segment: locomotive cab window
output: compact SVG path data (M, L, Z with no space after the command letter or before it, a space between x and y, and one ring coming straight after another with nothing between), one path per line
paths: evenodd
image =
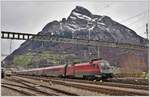
M109 69L109 63L105 62L102 62L101 65L102 68L105 69Z

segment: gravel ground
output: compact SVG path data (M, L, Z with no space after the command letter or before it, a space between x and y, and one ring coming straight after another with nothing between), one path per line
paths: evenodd
M73 87L69 86L62 85L54 83L51 83L51 86L50 83L51 82L45 82L37 80L30 79L26 78L22 78L22 79L29 80L32 82L39 83L37 84L42 84L48 86L53 87L58 89L67 91L68 93L68 91L72 93L76 93L75 94L77 93L78 95L85 96L102 96L107 94L104 94L96 92L86 90Z
M16 91L3 87L1 87L1 96L27 96Z
M19 92L9 89L5 87L1 87L1 96L24 96L26 95L22 94ZM7 82L5 81L9 82L7 80L3 79L1 79L1 82Z
M23 94L14 90L8 89L10 88L2 87L1 85L1 96L27 96ZM8 82L15 83L4 79L1 79L2 84L4 82Z
M135 78L129 77L126 77L122 78L115 78L108 80L114 82L126 83L131 84L144 85L148 85L149 84L149 80L147 80L140 78Z
M56 84L52 86L59 89L61 89L72 92L72 93L76 93L81 96L106 96L106 95L101 93L88 91L89 90L77 89L79 88L70 87L62 85L61 85Z
M106 94L96 93L98 92L93 92L86 90L76 88L68 86L66 86L52 83L54 84L50 85L52 87L63 90L68 91L73 93L77 93L78 95L85 96L101 96ZM5 96L25 96L25 95L13 90L3 87L1 87L1 92L2 94L0 95ZM35 81L36 80L31 80L31 81L36 83L37 81L40 85L41 82L41 84L45 84L46 86L50 84L46 82L42 82L37 80ZM5 79L1 79L3 80L1 82L5 83L3 82L12 83L18 84L20 83L16 83ZM53 92L54 93L55 92L56 94L56 91L53 91L49 89L48 90L44 89L42 89L49 92ZM61 93L58 93L58 95L61 95ZM64 95L63 93L62 96Z

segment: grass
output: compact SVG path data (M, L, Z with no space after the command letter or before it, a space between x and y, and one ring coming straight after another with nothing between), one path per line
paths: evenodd
M18 55L14 57L13 63L17 65L27 65L31 62L32 56L31 55L25 56L27 55Z
M27 53L22 55L16 55L13 60L13 64L22 66L27 67L27 66L31 67L33 67L29 65L33 65L35 64L39 65L42 65L40 62L43 60L47 62L48 64L53 65L51 64L55 65L64 64L59 62L61 61L59 60L67 61L65 60L70 60L70 62L68 63L75 62L79 62L82 60L74 58L76 56L73 54L64 54L66 53L62 54L64 53L60 54L56 54L52 52L47 50L48 51L42 51L38 53L30 52Z

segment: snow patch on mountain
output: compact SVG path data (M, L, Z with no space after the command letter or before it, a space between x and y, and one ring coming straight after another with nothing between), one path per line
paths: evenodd
M64 32L62 33L68 32L72 32L76 33L76 36L74 37L78 37L86 39L90 36L88 36L89 30L91 34L91 39L95 40L99 39L100 40L111 42L129 43L134 44L140 44L140 45L145 43L145 39L136 34L137 33L128 28L123 25L122 25L117 22L116 22L109 17L104 15L95 15L91 13L91 12L84 8L79 6L78 6L74 9L73 9L69 17L66 19L63 18L62 21L56 22L56 20L53 24L53 22L48 25L45 26L42 31L53 32L57 32L57 34Z
M76 17L80 19L84 19L88 21L91 21L91 18L85 15L79 14L81 13L72 12L72 14Z

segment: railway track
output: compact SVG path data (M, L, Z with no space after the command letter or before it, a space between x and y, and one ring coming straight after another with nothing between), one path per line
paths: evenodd
M93 91L95 91L111 95L122 95L120 96L127 95L127 96L134 95L148 95L148 91L141 90L131 89L123 88L119 87L115 87L102 85L94 85L82 83L69 82L63 81L54 80L55 83L65 85L74 87L88 90Z
M137 85L147 85L148 86L149 85L149 81L145 79L146 80L142 79L129 78L125 79L127 78L113 78L105 81L109 82L120 83L132 84Z
M52 87L50 87L49 83L46 85L44 85L40 83L36 83L29 81L25 80L15 77L16 78L11 79L13 78L7 78L7 80L22 84L23 85L19 85L7 83L2 83L4 87L9 88L10 86L10 89L15 88L17 92L18 91L20 90L17 90L15 87L24 88L30 90L28 91L32 91L31 94L29 93L25 93L30 95L37 96L78 96L78 94L71 93L66 91L62 90ZM22 90L19 92L23 92L21 91L25 92ZM38 93L33 93L36 91Z
M12 85L8 84L10 85L6 84L1 84L1 86L7 88L18 92L22 94L31 96L35 96L35 94L34 94L29 91L27 91L23 89L13 86L15 85ZM19 87L20 87L20 86L19 85Z
M58 96L53 94L52 94L39 90L34 89L30 87L26 87L21 85L12 84L8 83L2 83L2 87L8 88L21 93L29 96L44 96L42 95L47 96L51 95L54 96Z
M115 82L107 82L103 81L105 82L95 81L82 80L72 79L64 79L67 81L75 82L86 83L98 85L104 85L118 87L129 88L133 89L137 89L148 90L149 89L148 85L141 85L131 84L121 83L117 82L119 83Z
M120 86L119 88L119 86L115 86L117 84L114 84L114 86L109 86L107 83L107 85L105 84L92 84L80 82L76 82L64 80L50 79L45 78L33 77L28 77L30 76L26 77L29 79L33 79L36 80L34 79L42 80L46 82L47 82L51 81L52 83L59 84L72 87L83 89L91 91L94 91L110 95L117 95L121 96L126 95L126 96L137 95L147 96L148 94L148 90L140 89L135 89L131 88L131 85L130 88L126 86L126 88Z
M148 90L149 88L149 86L148 85L144 85L132 84L125 83L115 82L107 81L109 82L105 81L103 82L97 81L93 81L83 80L79 79L81 80L77 79L71 79L57 78L48 77L49 80L53 79L67 81L75 82L84 83L90 84L101 85L109 86L118 87L129 88L133 89ZM40 79L41 77L39 78L40 77L35 77L31 76L33 77L28 76L28 78L30 78L35 79L33 78L37 79L36 78ZM43 77L41 78L43 79L44 78L44 80L47 80L47 78Z

